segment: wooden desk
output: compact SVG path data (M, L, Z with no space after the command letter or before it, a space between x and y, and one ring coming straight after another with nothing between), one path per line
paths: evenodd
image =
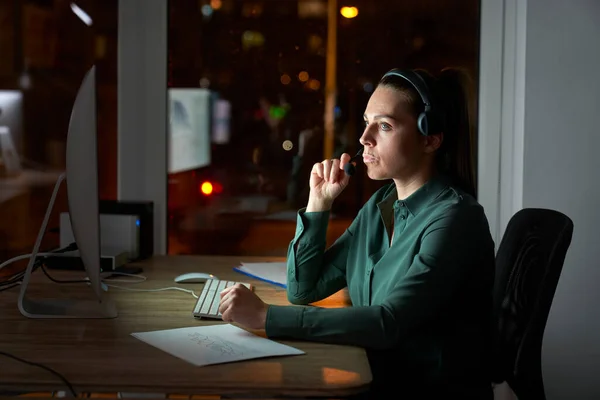
M100 320L37 320L24 318L17 309L18 288L0 294L0 349L27 360L43 364L59 372L69 380L77 392L144 392L190 394L227 394L277 396L344 396L364 391L371 382L371 374L365 351L361 348L292 341L279 341L306 351L305 355L254 360L203 367L197 367L149 345L131 336L132 332L148 331L220 323L215 321L198 321L190 315L197 299L182 291L134 292L110 288L109 295L117 303L119 315L116 319ZM162 256L140 263L148 280L144 283L132 285L121 283L117 285L140 289L146 289L179 286L172 281L175 276L185 272L212 272L220 278L249 282L255 285L255 292L266 302L272 304L288 304L284 290L234 272L232 268L242 261L281 260L264 258L201 256ZM48 372L0 356L0 389L33 391L66 390L60 381ZM85 293L89 290L80 284L56 284L49 281L40 270L32 275L31 293ZM340 292L316 305L327 307L340 307L346 304L345 292ZM185 284L180 286L200 293L203 284ZM56 278L73 277L82 273L60 273L51 271Z

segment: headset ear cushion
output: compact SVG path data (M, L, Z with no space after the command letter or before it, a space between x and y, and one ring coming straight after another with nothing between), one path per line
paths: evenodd
M422 135L423 135L427 136L429 132L429 123L427 115L424 111L419 116L417 122L417 126Z
M442 115L439 114L432 110L428 111L425 111L421 113L417 121L419 129L423 135L430 135L439 133L444 131L444 124Z

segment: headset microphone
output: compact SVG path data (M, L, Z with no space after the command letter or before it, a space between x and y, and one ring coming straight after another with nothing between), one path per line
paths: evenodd
M362 156L364 148L361 147L355 156L351 158L351 160L344 166L344 170L346 174L346 175L351 176L355 173L356 169L355 165L359 158L360 157Z

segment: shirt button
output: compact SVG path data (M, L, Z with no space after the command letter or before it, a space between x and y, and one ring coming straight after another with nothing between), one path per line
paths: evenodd
M403 214L402 216L401 214L400 219L404 220L406 218Z

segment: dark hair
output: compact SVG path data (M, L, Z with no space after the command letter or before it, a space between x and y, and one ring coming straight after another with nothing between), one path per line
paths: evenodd
M474 131L471 117L473 113L471 100L472 82L468 73L464 70L453 68L446 68L441 71L436 78L424 70L415 70L423 78L429 89L429 95L433 100L433 106L443 117L444 139L436 155L436 166L439 172L453 180L456 185L476 198L476 183L474 171L473 146L473 135ZM399 77L393 75L385 77L380 81L379 85L393 88L406 94L408 103L414 116L417 117L425 109L418 93L410 83Z

